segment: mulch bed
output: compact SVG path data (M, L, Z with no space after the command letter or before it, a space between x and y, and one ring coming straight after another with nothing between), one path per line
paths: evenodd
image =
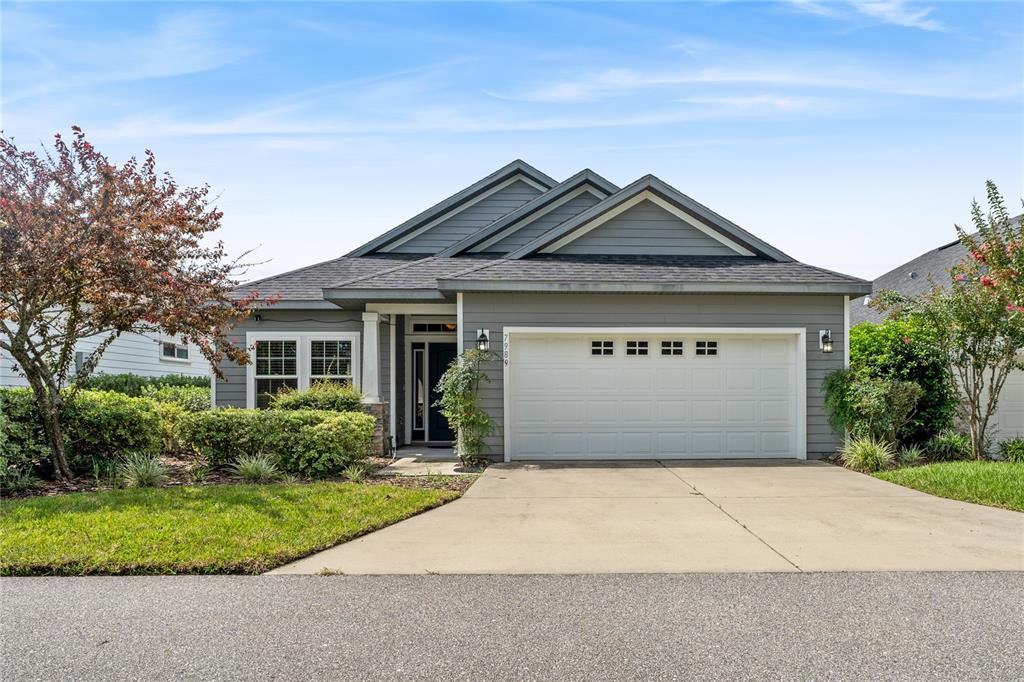
M370 456L368 462L370 469L360 483L386 485L412 489L440 489L464 492L475 480L477 476L415 476L375 475L376 471L388 465L391 459ZM202 486L246 483L241 478L224 469L210 470L197 482L191 473L201 465L193 457L185 454L175 455L164 454L159 458L168 470L168 480L163 487L184 486ZM3 497L9 499L109 490L118 487L105 482L98 482L92 477L81 476L69 482L43 481L35 489L18 493L5 493ZM317 479L317 481L346 482L341 477ZM293 482L298 484L311 482L298 477Z

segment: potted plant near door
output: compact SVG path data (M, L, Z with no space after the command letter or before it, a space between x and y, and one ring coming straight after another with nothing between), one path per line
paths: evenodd
M440 399L435 403L456 434L456 451L463 465L467 467L481 466L487 462L484 453L488 447L486 441L496 431L494 422L488 413L479 404L480 383L491 380L481 368L482 363L497 360L498 356L487 350L472 349L463 352L448 368L442 376L439 383Z

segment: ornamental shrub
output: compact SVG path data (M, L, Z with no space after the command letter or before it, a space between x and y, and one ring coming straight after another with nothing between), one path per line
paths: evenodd
M79 391L65 406L63 418L66 446L71 467L79 473L91 470L94 460L113 460L128 451L154 455L161 451L163 442L160 406L153 401L113 392L93 391ZM26 388L0 389L0 408L5 420L3 428L5 437L0 445L0 466L39 471L49 474L50 460L49 448L32 392Z
M920 322L892 318L879 324L861 323L850 329L850 369L860 376L916 383L922 389L922 394L907 422L897 430L897 439L905 443L920 443L951 426L957 403L946 365L938 354L933 332Z
M999 445L999 453L1005 460L1015 463L1024 463L1024 438L1018 437L1003 440Z
M270 405L271 409L288 410L329 410L339 412L357 412L361 410L362 402L362 394L356 389L347 385L323 381L314 383L309 389L303 391L293 390L284 390L271 396Z
M179 405L183 409L190 412L197 412L211 409L211 393L208 385L202 387L194 386L156 385L149 384L141 387L140 396L162 403Z
M922 394L921 388L916 383L873 378L851 370L838 370L825 377L825 402L831 423L837 431L845 431L854 439L867 437L892 443L896 441L899 433L914 412L916 405Z
M17 470L21 472L44 469L48 466L50 453L46 438L39 420L36 404L31 390L27 388L8 388L0 390L0 470Z
M211 466L223 466L237 462L241 457L258 454L273 455L282 470L288 473L315 476L338 473L348 465L367 456L370 451L375 423L373 416L358 412L341 413L323 410L255 410L226 408L184 415L178 429L182 442L202 454Z
M199 452L211 466L221 466L235 462L243 455L256 454L263 451L267 437L267 420L260 418L260 411L234 408L223 408L214 410L183 415L178 425L178 435L182 444Z
M168 375L156 377L142 376L128 373L124 374L112 374L96 373L88 376L76 384L82 389L93 390L112 391L136 397L142 396L144 386L158 388L167 386L205 388L209 389L210 383L209 377L201 377L178 375Z
M157 402L143 398L134 398L121 393L109 391L80 391L65 409L65 420L68 443L69 464L76 471L86 471L91 469L93 459L110 459L118 457L127 452L131 452L146 456L156 456L161 452L163 444L160 413Z
M946 430L932 437L924 446L929 457L934 460L943 461L970 459L973 451L970 436L951 430Z
M290 472L312 477L338 474L369 455L375 426L375 418L364 413L348 412L335 415L320 423L302 428L291 449L277 452L284 468Z

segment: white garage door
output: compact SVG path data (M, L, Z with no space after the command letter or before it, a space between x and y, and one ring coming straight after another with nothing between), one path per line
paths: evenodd
M508 383L510 459L717 458L772 458L795 457L799 454L796 335L772 335L548 334L510 334Z

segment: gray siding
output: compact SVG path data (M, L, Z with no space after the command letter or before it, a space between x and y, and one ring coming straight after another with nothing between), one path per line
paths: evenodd
M263 319L258 323L250 318L231 331L228 339L241 347L245 347L247 331L288 332L362 332L363 326L360 311L330 310L276 310L270 309L262 313ZM218 379L216 386L216 398L218 406L246 407L246 366L226 361L221 368L225 376L223 380Z
M589 192L585 192L521 227L494 244L486 247L482 251L498 253L506 253L519 248L525 245L559 224L578 214L597 203L601 199Z
M644 201L611 219L558 250L560 254L686 255L736 255L735 251L692 226L650 201Z
M503 326L567 326L571 327L602 326L657 326L805 327L807 331L807 444L809 456L831 454L840 444L840 437L829 427L821 384L828 373L843 367L844 322L843 297L822 295L641 295L533 294L513 295L465 293L463 297L464 341L471 348L475 329L488 328L496 350L500 355ZM503 376L501 363L495 362L486 368L491 381L481 386L481 402L498 425L497 434L491 439L489 456L503 455ZM818 329L832 329L836 352L823 355L818 349Z
M387 251L397 253L409 253L432 254L450 246L529 201L541 193L538 188L519 180L465 209L406 242Z

